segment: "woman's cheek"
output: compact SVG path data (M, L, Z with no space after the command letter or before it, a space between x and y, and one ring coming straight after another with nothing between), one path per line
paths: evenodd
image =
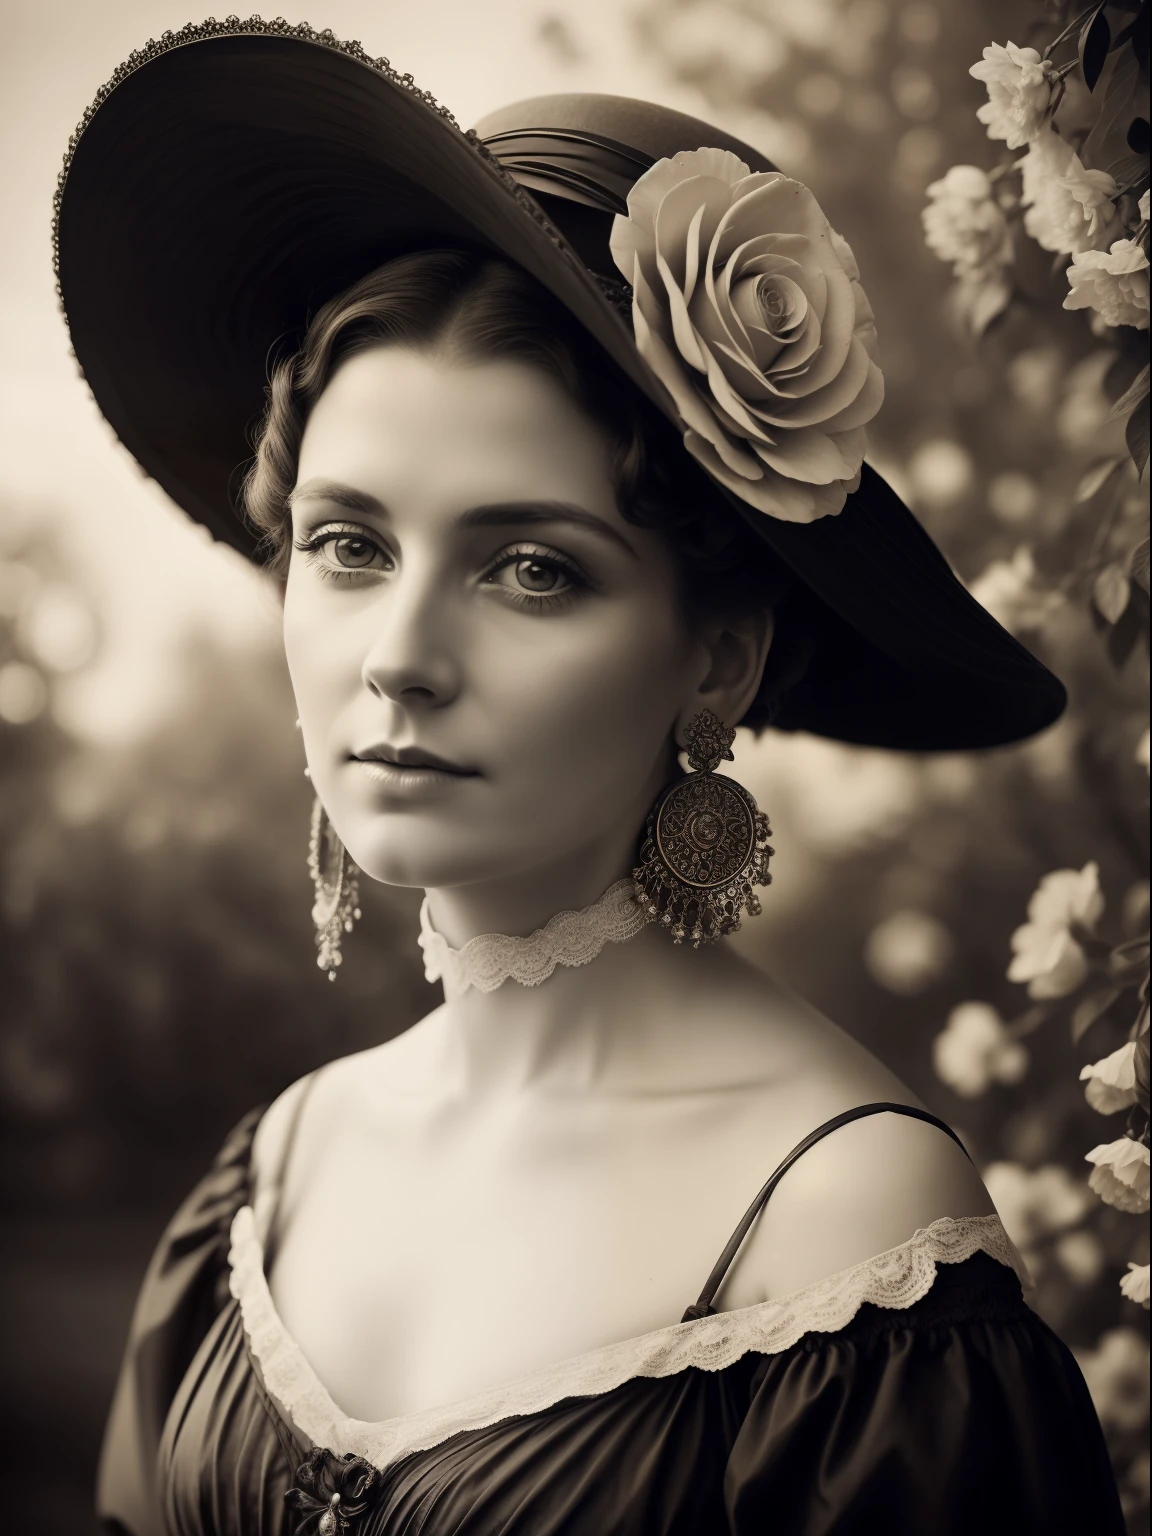
M669 627L665 611L641 617L621 604L617 610L600 604L579 624L556 623L529 644L523 642L490 669L490 681L501 702L493 701L493 716L506 722L508 747L516 740L514 778L533 780L540 791L554 794L561 779L590 792L623 770L631 777L646 775L672 729L685 673L686 649L682 635Z

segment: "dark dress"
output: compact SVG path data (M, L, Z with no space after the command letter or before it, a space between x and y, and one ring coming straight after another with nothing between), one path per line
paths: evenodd
M995 1217L936 1222L900 1248L783 1300L715 1315L709 1305L739 1241L785 1168L809 1145L850 1118L888 1108L943 1123L903 1106L863 1106L814 1132L768 1181L683 1322L522 1380L505 1394L371 1427L342 1418L271 1308L251 1209L251 1146L261 1111L251 1112L229 1136L212 1169L176 1214L159 1244L142 1288L106 1435L98 1503L105 1530L118 1536L764 1536L969 1536L1119 1536L1125 1528L1104 1442L1083 1378L1067 1348L1024 1302L1013 1251Z

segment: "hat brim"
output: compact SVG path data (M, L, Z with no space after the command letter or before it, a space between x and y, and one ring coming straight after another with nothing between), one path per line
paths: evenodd
M630 329L596 284L593 274L537 201L413 84L358 48L287 24L247 22L188 27L131 57L89 111L61 177L56 232L59 288L77 358L101 411L145 471L214 535L253 557L257 542L238 511L238 493L264 403L270 361L296 345L319 305L395 254L445 243L498 253L512 259L550 289L643 392L675 421L670 402L639 356ZM858 743L915 750L982 748L1021 739L1052 723L1064 706L1063 686L972 599L911 513L869 467L841 514L801 527L766 517L729 495L731 504L793 569L829 611L827 643L775 723Z

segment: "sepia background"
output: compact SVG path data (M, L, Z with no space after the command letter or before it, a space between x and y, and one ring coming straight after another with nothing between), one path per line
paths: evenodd
M1124 1045L1136 1010L1133 990L1046 997L1007 979L1012 939L1043 876L1096 864L1104 908L1068 930L1091 966L1147 928L1147 602L1134 582L1120 617L1092 582L1145 536L1146 501L1125 458L1124 422L1109 419L1112 340L1060 306L1062 277L1042 251L1017 248L1018 298L978 342L959 325L947 268L924 246L926 188L958 161L992 169L1002 153L974 116L986 93L967 71L991 40L1025 43L1046 9L1038 0L675 0L318 0L283 12L387 55L468 124L503 101L565 88L646 96L720 123L810 185L855 250L877 316L888 400L872 433L871 461L894 482L983 601L1068 681L1073 705L1062 723L1018 750L911 758L772 733L739 741L734 770L773 818L778 872L763 917L740 934L741 946L873 1049L965 1137L1038 1281L1032 1303L1078 1352L1109 1436L1133 1533L1147 1528L1148 1314L1118 1290L1129 1263L1148 1264L1143 1223L1090 1193L1085 1152L1124 1133L1085 1102L1079 1070ZM161 1225L240 1115L322 1060L398 1033L437 1001L418 964L414 895L373 888L335 988L314 966L305 857L309 798L278 637L278 601L260 576L188 523L115 442L78 379L54 296L48 240L52 191L69 134L96 90L134 46L200 15L160 0L7 0L0 77L5 235L0 244L0 1006L2 1380L9 1518L50 1536L92 1531L91 1486L100 1430L136 1286ZM753 1189L731 1191L734 1221Z

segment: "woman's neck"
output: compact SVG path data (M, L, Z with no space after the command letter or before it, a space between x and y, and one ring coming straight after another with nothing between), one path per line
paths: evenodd
M461 1094L477 1101L536 1093L563 1095L686 1090L715 1075L705 1061L717 994L726 987L746 985L746 965L724 945L697 950L673 944L665 931L653 924L621 943L607 942L590 963L572 967L558 966L543 983L530 987L509 979L491 991L449 989L445 1005L426 1021L436 1079L451 1096ZM503 886L428 891L431 925L457 950L476 935L496 933L528 937L561 911L580 911L596 902L610 886L630 872L631 858L573 859L570 869L510 880Z

